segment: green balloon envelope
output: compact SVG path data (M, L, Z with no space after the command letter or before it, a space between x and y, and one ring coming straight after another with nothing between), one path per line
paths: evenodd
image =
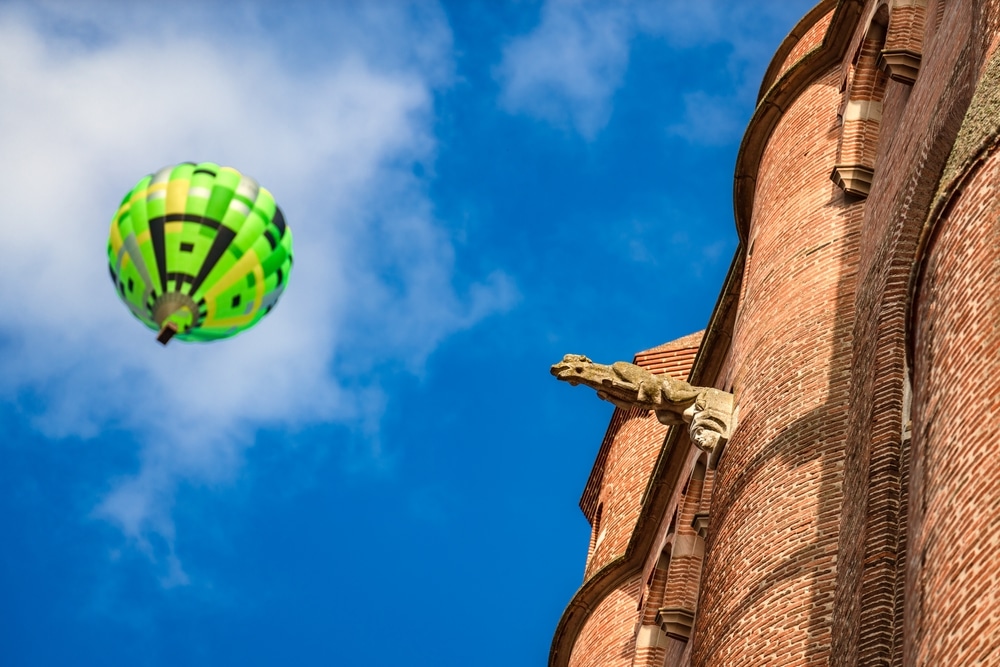
M210 163L182 163L146 176L125 196L111 224L108 251L110 273L119 295L135 316L150 328L159 331L158 340L165 344L173 337L187 341L206 341L230 337L253 326L273 308L286 285L292 264L292 235L270 192L234 169Z

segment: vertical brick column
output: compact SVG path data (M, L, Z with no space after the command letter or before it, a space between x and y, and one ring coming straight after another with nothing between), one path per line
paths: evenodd
M831 68L792 103L773 131L759 167L742 296L728 364L740 413L739 424L720 462L713 484L711 513L691 664L696 666L825 665L829 660L849 382L858 237L863 202L849 203L828 177L836 158L839 129L837 111L841 101L839 68Z
M657 612L662 605L667 583L667 576L671 560L672 542L664 548L647 584L649 595L642 608L637 631L636 650L632 667L663 667L671 641L667 641L657 622Z
M888 76L877 66L886 38L887 9L882 7L873 20L862 43L849 87L848 100L842 112L843 123L838 158L831 177L837 185L852 195L865 196L869 194L875 167L875 159L882 114L882 105Z
M665 634L687 641L690 636L697 605L698 589L704 553L704 542L692 524L701 500L704 477L704 465L699 464L688 483L686 491L678 509L678 514L670 563L663 600L657 616L657 620Z
M879 56L879 66L888 73L891 78L902 83L911 84L916 80L922 58L922 43L925 29L926 11L926 0L892 0L892 8L884 47Z
M906 637L908 665L1000 665L1000 457L997 446L1000 411L1000 153L995 152L963 188L946 217L940 221L928 248L925 269L915 305L911 513Z

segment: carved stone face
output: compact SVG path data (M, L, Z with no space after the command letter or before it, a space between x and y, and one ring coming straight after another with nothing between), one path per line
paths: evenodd
M562 380L568 381L572 385L576 385L580 383L574 379L583 375L587 366L593 362L587 357L583 355L567 354L563 358L559 363L553 365L549 371L552 375Z
M693 441L698 448L710 453L713 452L718 445L722 435L716 431L700 426L696 426L691 429L690 434Z

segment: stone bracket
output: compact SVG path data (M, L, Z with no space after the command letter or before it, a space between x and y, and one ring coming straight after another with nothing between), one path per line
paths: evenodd
M831 179L842 189L849 194L861 197L866 197L869 195L874 174L874 170L863 165L836 165L831 175Z
M694 620L694 613L686 608L663 608L657 611L656 621L659 625L661 629L668 637L672 637L687 642L690 638Z
M692 523L692 527L703 540L706 539L709 522L709 513L696 513L693 518Z
M885 49L879 55L877 66L889 74L891 79L911 86L915 82L921 63L921 54L907 49Z

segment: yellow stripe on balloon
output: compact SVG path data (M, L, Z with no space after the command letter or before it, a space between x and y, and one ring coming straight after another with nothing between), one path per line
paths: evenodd
M123 244L123 240L118 224L112 224L110 232L110 236L112 256L117 256L118 253Z
M247 274L253 272L257 276L257 270L261 265L260 260L257 256L255 251L251 249L244 253L240 259L206 291L205 295L206 301L211 302L219 295L227 290L234 284L240 280L244 279Z
M165 214L178 213L184 213L186 209L186 200L188 195L189 181L185 179L176 178L168 181L165 209Z
M204 297L206 302L207 311L203 327L214 327L237 326L250 322L253 318L263 299L263 272L261 263L254 250L249 250L221 277L206 292ZM244 279L247 274L252 272L255 276L256 282L255 307L250 314L216 320L215 315L217 298L237 282Z

